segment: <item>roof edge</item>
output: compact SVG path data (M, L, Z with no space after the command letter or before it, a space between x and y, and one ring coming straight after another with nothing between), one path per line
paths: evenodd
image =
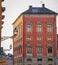
M22 12L15 20L12 24L12 25L22 16Z

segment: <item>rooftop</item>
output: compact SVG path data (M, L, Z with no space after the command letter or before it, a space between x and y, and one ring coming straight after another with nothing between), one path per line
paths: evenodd
M22 14L57 14L57 13L45 7L45 4L42 4L42 7L35 7L29 6L29 9L23 12Z

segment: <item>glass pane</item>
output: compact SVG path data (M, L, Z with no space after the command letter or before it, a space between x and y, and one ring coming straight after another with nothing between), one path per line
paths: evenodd
M47 36L47 40L50 41L52 41L52 36Z
M31 22L27 22L26 27L26 31L30 33L31 31L32 33L32 23Z
M32 36L27 36L26 39L28 41L32 41Z
M37 41L41 41L42 39L42 37L41 36L37 36Z
M47 32L52 32L52 23L51 22L47 22Z
M36 27L36 32L42 32L42 23L41 22L37 22Z
M27 45L27 53L30 54L32 53L32 46L31 45Z
M52 47L48 47L48 53L52 53Z
M41 54L42 52L42 47L38 46L37 49L37 53Z

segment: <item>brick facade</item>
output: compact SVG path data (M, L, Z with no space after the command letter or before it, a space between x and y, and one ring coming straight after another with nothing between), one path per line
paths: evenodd
M13 24L14 30L13 44L14 48L13 47L14 59L14 65L56 65L56 60L55 62L56 56L56 13L49 10L45 8L44 7L45 11L46 12L42 11L43 12L39 11L38 13L36 9L40 10L39 9L41 8L32 8L30 5L30 9L25 12L24 12L17 18ZM37 33L36 30L36 24L39 20L41 24L40 26L42 26L42 32ZM52 24L52 32L48 33L47 30L47 23L49 20ZM29 25L31 21L31 25L29 27L31 26L32 28L31 29L29 28L28 32L29 30L32 32L28 33L27 32L27 27L26 26L29 21ZM41 53L37 54L37 47L40 47L41 52L42 50L41 54L39 54ZM42 41L37 41L37 36L41 36L42 38L43 39L39 38L38 39ZM33 10L31 9L35 9L36 12L32 11L34 12L30 12ZM32 53L31 54L27 54L27 50L27 49L31 51L28 51L28 53ZM48 41L47 38L49 36L53 37L52 38L48 38ZM49 49L48 51L48 47L50 47ZM29 35L29 39L28 37ZM42 9L43 11L43 8ZM46 14L43 14L44 13ZM28 48L29 47L31 48ZM51 52L53 53L50 53Z

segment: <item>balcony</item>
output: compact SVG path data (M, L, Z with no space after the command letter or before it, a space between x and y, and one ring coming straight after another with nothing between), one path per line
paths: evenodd
M5 17L5 15L2 15L2 19L6 18Z
M4 0L1 1L3 2Z
M2 12L6 11L5 10L5 7L2 7Z

